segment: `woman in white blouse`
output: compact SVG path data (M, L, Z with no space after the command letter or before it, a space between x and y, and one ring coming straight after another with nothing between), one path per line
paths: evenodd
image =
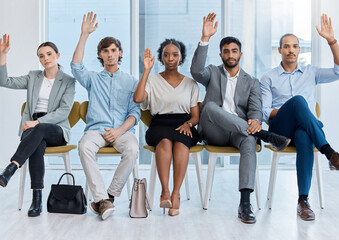
M10 160L11 163L6 167L0 175L0 186L5 187L10 179L17 169L23 165L28 158L29 160L29 169L31 180L31 187L33 190L33 199L27 215L31 217L39 216L42 209L42 193L44 173L44 154L46 146L57 146L64 145L70 140L70 128L68 116L73 104L73 100L75 92L75 83L74 78L62 72L57 61L60 55L55 44L50 42L46 42L40 45L37 50L37 54L44 71L37 70L31 71L26 75L18 77L8 77L7 70L7 54L10 48L10 40L9 36L5 34L2 39L0 37L0 86L15 89L27 89L27 94L26 105L22 116L19 134L21 137L21 141L14 155Z
M153 117L152 122L146 133L146 143L156 147L155 153L158 173L162 188L160 199L160 207L164 209L169 208L169 215L174 216L179 214L180 202L180 190L187 168L189 157L189 149L197 143L199 138L197 131L194 127L199 122L199 109L198 102L200 97L198 84L192 79L179 73L177 67L184 62L186 54L186 49L183 43L174 39L166 39L160 46L158 50L158 60L166 67L163 72L150 76L149 75L155 60L150 49L146 49L143 55L144 71L139 83L134 94L134 101L141 104L141 108L145 110L149 109ZM171 194L168 186L171 160L173 156L173 190Z

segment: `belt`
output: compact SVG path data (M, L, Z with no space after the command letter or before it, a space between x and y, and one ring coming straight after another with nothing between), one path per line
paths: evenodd
M36 112L38 113L34 113L32 116L33 120L37 120L38 118L42 117L48 113L44 112Z

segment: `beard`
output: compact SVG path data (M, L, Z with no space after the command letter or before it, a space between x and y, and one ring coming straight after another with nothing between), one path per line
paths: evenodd
M225 67L229 68L233 68L237 66L239 64L240 56L238 59L232 58L224 59L222 58L223 63L225 66ZM232 59L234 60L234 63L233 64L229 64L228 61L229 60Z

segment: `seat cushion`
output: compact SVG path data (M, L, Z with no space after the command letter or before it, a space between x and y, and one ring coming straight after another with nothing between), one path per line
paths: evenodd
M201 152L203 149L204 148L203 145L198 144L196 145L191 147L190 149L190 153L194 153ZM143 148L150 151L154 153L155 151L155 147L147 145L146 144Z
M48 147L46 147L45 152L45 154L50 154L65 153L70 152L72 150L77 148L77 145L66 145L64 146Z
M286 147L283 151L278 151L272 147L273 146L266 144L268 145L264 145L264 147L274 152L289 153L296 153L296 147L294 146L290 146ZM314 152L318 152L318 149L316 148L314 148Z
M240 155L240 152L238 148L229 146L230 147L218 146L208 145L204 145L204 147L208 152L219 153L239 153ZM256 151L259 152L261 150L261 146L258 144L257 143L257 147Z

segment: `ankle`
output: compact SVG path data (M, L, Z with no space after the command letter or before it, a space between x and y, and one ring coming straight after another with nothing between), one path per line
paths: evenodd
M172 192L171 199L172 204L172 208L177 209L181 208L180 207L180 195L181 194Z
M169 189L165 190L162 190L161 194L161 198L164 199L170 199L171 194L170 193Z
M20 165L17 161L13 160L10 162L13 163L18 167L16 168L20 168Z

